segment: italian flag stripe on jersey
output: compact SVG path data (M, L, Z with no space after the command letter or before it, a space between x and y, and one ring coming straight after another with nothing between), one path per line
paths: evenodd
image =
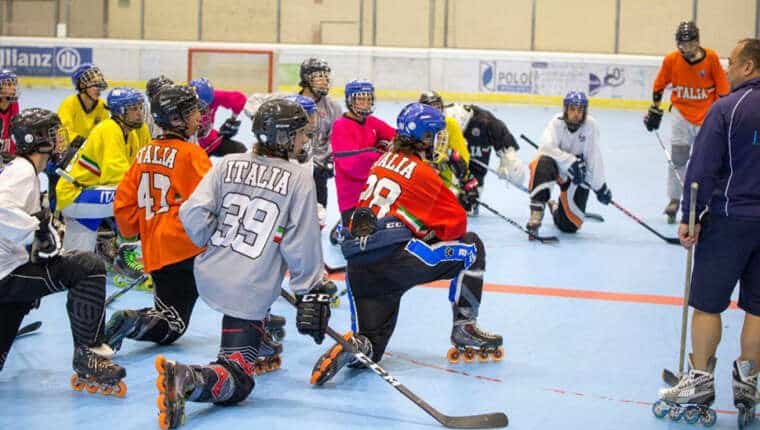
M403 207L399 205L397 209L399 215L410 224L413 226L416 232L422 232L425 228L424 224L421 222Z
M95 175L100 177L101 172L99 167L97 163L83 155L80 155L78 162L81 166Z
M284 232L284 228L283 226L279 226L276 231L275 234L274 238L274 242L279 243L281 242Z

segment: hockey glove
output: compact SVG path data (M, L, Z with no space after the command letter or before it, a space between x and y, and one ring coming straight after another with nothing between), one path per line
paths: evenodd
M219 130L219 135L227 139L231 139L238 133L241 122L234 117L230 117L223 123Z
M575 162L571 165L568 171L571 179L574 184L579 185L583 184L585 181L587 170L586 164L584 160L578 157Z
M314 171L316 176L326 180L334 177L334 164L333 160L332 155L330 155L323 160L319 160L316 158L314 158Z
M606 183L604 183L601 188L595 191L599 202L605 205L609 205L612 200L612 194Z
M56 258L61 252L62 245L59 233L53 225L52 217L49 208L44 208L43 210L33 215L40 221L39 227L35 233L32 245L31 258L31 262L36 263L46 263Z
M515 184L522 184L525 176L525 167L522 161L517 157L515 147L509 147L496 152L497 155L500 159L500 165L497 171L499 177Z
M478 203L479 194L478 187L479 184L476 178L472 177L469 181L462 186L462 190L458 197L461 204L465 211L469 211L476 207Z
M301 295L297 295L296 300L297 308L296 325L299 333L311 336L317 344L321 344L324 339L331 311L330 312L331 294L320 286L308 293Z
M457 152L452 150L449 158L448 163L455 177L461 182L465 182L468 168L467 164L463 157Z
M644 118L644 123L647 130L651 132L659 129L660 125L663 115L663 110L655 105L651 105L647 113Z

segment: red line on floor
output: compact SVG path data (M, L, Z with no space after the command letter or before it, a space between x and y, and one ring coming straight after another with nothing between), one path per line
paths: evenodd
M666 305L681 306L683 302L683 297L646 294L623 293L613 292L568 289L558 288L514 285L509 285L486 283L483 290L490 292L523 295L529 295L553 297L559 297L590 300L615 301L632 303ZM427 284L421 286L425 288L438 288L445 289L449 288L449 281L437 281ZM345 274L332 274L329 279L336 280L345 280ZM738 309L736 303L732 301L730 307L732 309Z

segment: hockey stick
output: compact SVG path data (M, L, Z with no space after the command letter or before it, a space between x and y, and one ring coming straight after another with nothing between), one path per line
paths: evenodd
M336 158L341 158L348 157L359 154L370 152L380 152L377 148L373 147L369 148L365 148L356 150L352 150L339 152L333 152L333 157Z
M481 201L477 203L495 215L504 220L510 224L516 227L525 233L532 239L537 240L545 244L556 243L560 240L555 236L541 236L534 234L525 228L515 221L507 217L488 205Z
M139 285L147 281L149 276L148 274L144 274L134 280L130 284L109 296L105 302L105 306L107 306L115 300L123 295L130 290Z
M682 187L684 186L684 182L682 178L672 160L671 154L666 148L657 130L655 130L655 135L660 146L664 152L666 158L669 165L676 177Z
M35 321L35 322L25 325L18 330L16 335L16 339L17 338L33 334L41 327L42 323L41 321Z
M471 159L470 162L476 164L494 174L508 183L521 191L530 195L530 191L526 187L521 184L515 183L506 178L502 178L497 171L484 163L476 159ZM601 215L593 213L585 213L585 218L594 221L600 222L604 222L604 219ZM549 203L550 205L557 204L550 200Z
M688 248L687 254L685 278L684 289L684 296L682 308L681 331L679 355L679 366L677 375L666 369L663 370L662 377L665 382L669 384L675 379L676 383L683 373L684 368L685 354L686 334L689 310L688 311L691 285L692 268L694 245ZM689 207L690 207L688 231L690 237L694 236L696 217L696 204L698 188L698 183L692 182L690 186L691 190Z
M342 346L346 351L350 351L354 356L384 380L398 390L406 397L431 416L443 426L449 428L473 429L502 428L508 426L508 417L502 412L465 416L449 416L441 413L402 384L379 365L373 361L334 330L328 326L325 333ZM289 293L282 289L280 294L292 305L297 307L295 298Z
M680 245L680 240L677 238L673 238L667 237L658 232L651 227L643 221L638 217L626 209L614 200L613 199L610 203L616 208L635 221L643 227L663 240L669 244ZM520 137L527 142L532 146L537 149L539 148L535 143L523 134L521 134ZM589 183L583 182L588 186L590 187Z

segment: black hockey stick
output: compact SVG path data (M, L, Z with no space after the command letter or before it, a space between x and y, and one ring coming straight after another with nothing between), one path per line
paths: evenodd
M445 427L450 428L472 429L501 428L508 426L508 419L506 414L500 412L467 416L449 416L441 413L402 384L379 365L373 361L334 330L328 326L325 333L338 343L347 351L351 351L355 357L388 383ZM296 299L282 288L281 296L294 306L296 306Z
M643 227L663 240L669 244L680 245L680 240L676 238L667 237L658 232L635 215L615 201L613 199L610 203L616 208L635 221ZM535 143L523 134L521 134L520 137L527 142L532 146L537 149L539 148ZM590 184L584 183L588 186Z
M508 217L507 217L488 205L481 201L478 201L479 205L483 207L495 215L504 220L510 224L516 227L525 233L532 239L539 241L545 244L557 243L560 240L555 236L540 236L533 233L528 230L515 221Z
M364 153L369 152L380 152L377 148L373 147L369 147L371 148L365 148L356 150L352 150L339 152L333 152L333 157L336 158L342 158Z
M105 302L105 306L107 306L115 300L123 295L130 290L139 285L140 285L148 280L149 275L144 274L134 280L130 284L109 296Z
M42 323L41 321L35 321L35 322L25 325L19 329L15 337L18 338L32 334L33 334L41 327Z
M476 159L471 159L470 162L478 165L486 169L500 178L504 180L515 187L521 191L530 195L530 191L526 187L521 184L515 183L505 178L501 178L497 171L484 163ZM600 222L604 222L604 218L600 215L595 213L588 213L588 212L584 214L584 217L590 220ZM550 200L549 203L550 205L557 204Z

